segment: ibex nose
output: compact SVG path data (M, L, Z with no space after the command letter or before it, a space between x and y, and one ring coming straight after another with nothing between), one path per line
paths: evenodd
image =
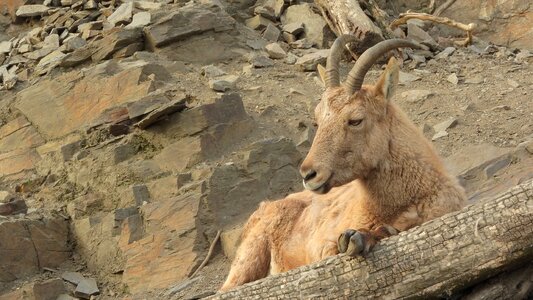
M303 179L303 184L305 188L312 191L316 191L323 187L325 183L329 178L328 172L315 166L309 161L304 161L300 168L300 173Z
M317 176L317 172L313 167L312 161L311 163L310 160L306 159L307 160L304 160L300 167L300 173L302 177L304 180L304 182L310 180L315 177Z
M301 174L304 180L304 181L308 182L307 181L311 180L317 176L317 172L315 170L311 169L307 171L306 172Z

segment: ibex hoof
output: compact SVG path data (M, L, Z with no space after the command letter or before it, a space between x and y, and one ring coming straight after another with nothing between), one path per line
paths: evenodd
M337 245L338 247L339 253L345 253L353 257L356 256L366 254L368 250L366 238L367 234L361 232L356 230L348 229L339 236Z

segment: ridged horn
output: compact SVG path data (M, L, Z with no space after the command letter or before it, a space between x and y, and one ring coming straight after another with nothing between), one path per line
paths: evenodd
M390 39L378 43L365 51L359 58L349 73L346 80L346 86L350 95L361 89L365 76L368 71L379 58L387 52L391 50L404 47L408 47L416 49L427 49L424 46L416 42L402 39Z
M336 39L331 48L329 55L327 59L326 68L325 88L340 86L339 65L344 48L347 43L359 41L353 35L343 34Z

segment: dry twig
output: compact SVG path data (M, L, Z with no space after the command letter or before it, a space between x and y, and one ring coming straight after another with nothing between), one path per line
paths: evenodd
M472 41L472 32L476 27L475 23L466 24L460 23L448 18L444 17L440 17L423 13L419 13L410 12L406 13L400 14L400 17L396 20L392 22L390 26L393 30L399 26L399 25L404 24L410 19L419 19L425 21L431 21L436 23L443 24L460 29L466 31L467 35L466 39L459 41L455 41L456 45L463 46L468 46Z
M201 264L190 277L191 278L195 277L200 270L206 265L213 253L214 248L220 237L221 232L222 231L218 230L216 235L210 246L207 256Z

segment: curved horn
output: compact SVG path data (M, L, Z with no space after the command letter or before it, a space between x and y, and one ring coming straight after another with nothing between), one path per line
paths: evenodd
M346 44L352 42L356 42L357 40L354 36L345 34L338 37L333 44L330 51L329 55L327 59L326 68L325 88L336 87L340 85L339 72L339 66L341 55Z
M361 89L365 75L372 66L382 55L391 50L403 47L408 47L416 49L425 49L425 47L418 43L412 41L400 39L392 39L390 40L386 40L379 43L366 50L358 59L348 75L346 81L346 85L350 94L352 94Z

